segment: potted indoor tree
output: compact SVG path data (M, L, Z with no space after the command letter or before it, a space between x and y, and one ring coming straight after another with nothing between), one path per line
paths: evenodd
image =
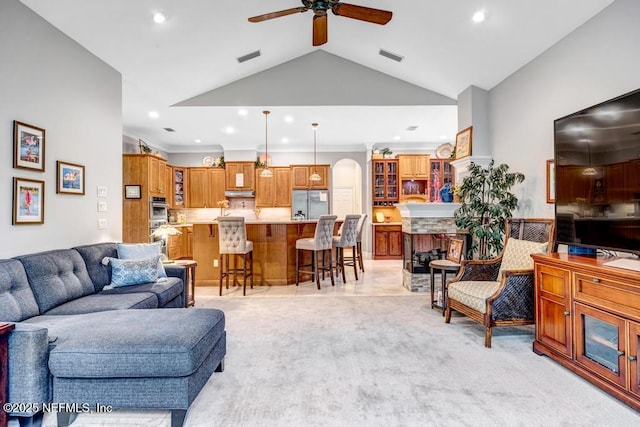
M472 238L472 243L469 249L469 260L475 255L480 259L488 259L496 256L503 249L503 237L505 233L505 219L511 217L513 211L518 207L518 199L511 191L513 186L524 181L525 177L522 173L514 172L509 172L509 165L503 164L495 167L492 159L486 169L472 162L468 167L469 175L464 178L462 183L456 190L461 205L454 213L456 226L469 232Z

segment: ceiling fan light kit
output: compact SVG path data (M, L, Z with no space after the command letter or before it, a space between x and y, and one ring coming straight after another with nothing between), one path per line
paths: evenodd
M328 41L328 28L327 11L331 10L335 15L377 24L384 25L388 23L392 17L392 12L345 3L340 2L336 0L318 1L302 0L303 6L269 13L248 18L249 22L256 23L275 18L298 13L303 13L311 10L314 12L313 21L313 46L318 46L324 44Z

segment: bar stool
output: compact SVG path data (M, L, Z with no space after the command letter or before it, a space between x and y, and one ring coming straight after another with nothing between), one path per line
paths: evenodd
M313 238L304 238L296 240L296 286L299 286L299 274L303 272L312 273L312 280L316 281L318 289L321 289L318 269L322 270L324 276L324 271L328 271L331 278L332 286L335 286L332 267L331 255L333 230L337 215L321 215L318 220ZM300 264L300 260L303 250L311 251L311 264ZM328 266L325 260L325 252L329 250L329 261ZM320 254L322 254L322 264L318 267L318 259ZM311 267L310 271L301 270L300 267Z
M222 295L222 281L226 277L226 288L229 289L229 278L232 274L235 280L238 275L243 275L243 295L246 295L246 286L247 278L251 278L251 289L253 289L253 242L246 240L246 230L244 217L221 216L217 218L219 234L220 274L219 276L220 284L219 294ZM230 255L234 255L234 265L238 255L242 255L243 263L242 268L230 268ZM249 263L249 267L247 270L247 263Z
M357 214L350 214L345 216L341 234L338 236L332 236L332 245L336 250L336 256L335 260L336 264L336 276L341 269L343 283L346 283L345 266L353 265L356 280L358 280L356 256L357 253L356 248L357 243L356 241L357 227L361 215ZM345 260L344 251L345 247L350 247L354 256L352 257L350 262Z
M351 261L356 260L360 269L360 271L364 272L363 258L362 253L362 231L368 215L366 214L361 215L357 225L356 232L356 248L353 252L352 256L345 256L345 261L350 265ZM338 232L338 235L341 235L344 224L343 222Z

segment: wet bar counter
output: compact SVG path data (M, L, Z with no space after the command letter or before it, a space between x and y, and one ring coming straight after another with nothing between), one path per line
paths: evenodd
M246 221L247 239L253 242L254 272L254 285L284 285L295 284L296 258L295 244L297 239L314 236L317 221L288 221ZM196 286L219 286L219 269L217 265L219 258L219 244L218 227L216 221L207 223L193 223L193 259L198 263L197 279ZM305 250L303 262L310 263L310 252ZM335 224L334 234L336 234L342 220ZM305 277L301 276L300 281L310 280L310 276Z

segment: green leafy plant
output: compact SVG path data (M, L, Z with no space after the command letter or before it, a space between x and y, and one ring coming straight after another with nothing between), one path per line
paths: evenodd
M380 150L380 151L383 155L387 155L389 156L393 154L392 150L388 147L386 147Z
M518 199L511 191L513 186L524 181L525 176L519 172L509 173L509 165L503 164L495 167L492 159L487 168L483 168L472 161L468 168L469 175L464 178L456 193L462 206L454 212L456 226L468 230L472 238L472 244L469 250L469 259L476 253L479 259L488 259L496 256L503 249L503 237L505 233L505 219L511 217L513 212L518 206Z

